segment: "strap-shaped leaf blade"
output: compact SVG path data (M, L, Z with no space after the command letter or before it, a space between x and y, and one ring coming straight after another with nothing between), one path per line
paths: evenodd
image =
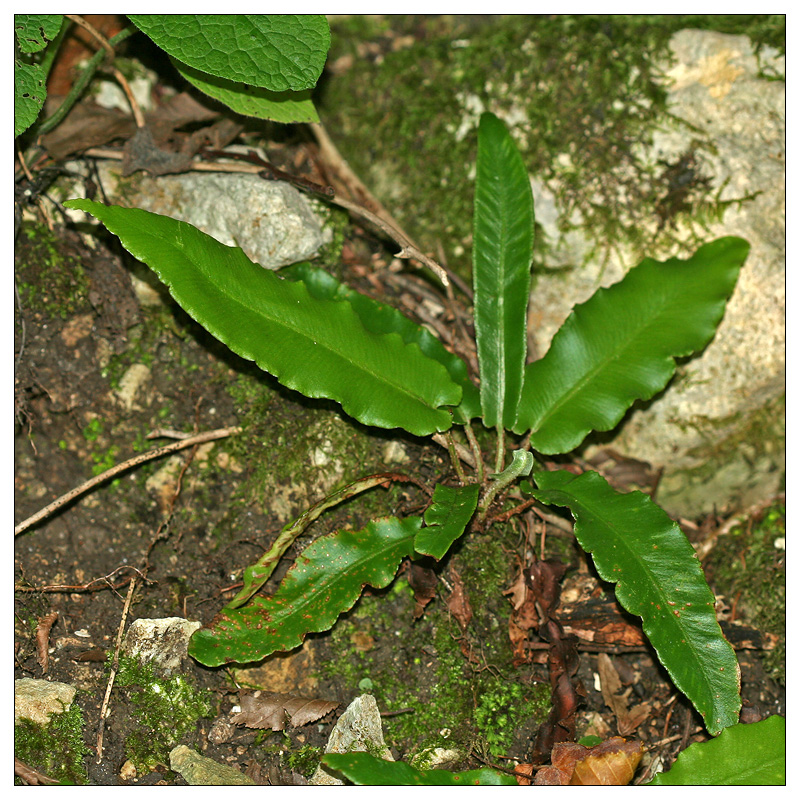
M378 302L352 289L324 270L313 266L308 262L300 262L281 269L280 274L293 280L303 280L313 297L330 300L347 299L367 330L377 334L398 333L407 344L417 343L424 354L442 364L447 370L452 380L462 388L462 401L453 412L457 421L465 422L481 415L479 391L469 376L467 366L461 358L447 350L438 338L425 328L415 323L395 308Z
M438 483L434 490L432 503L424 513L425 526L416 537L414 548L417 553L433 557L438 560L444 556L454 541L462 535L476 510L480 488L479 484L471 484L460 487L451 487Z
M650 498L638 491L625 494L615 492L599 474L589 471L579 476L562 470L536 473L534 478L539 488L532 493L540 502L569 508L575 520L575 536L584 550L591 553L600 577L615 584L616 595L623 608L643 619L643 629L675 684L689 699L701 715L709 732L715 735L724 728L737 723L740 706L740 671L734 651L723 635L715 615L713 595L708 586L694 550L679 527Z
M326 767L342 774L355 785L382 786L494 786L502 785L516 786L517 782L514 777L489 768L483 768L457 773L439 769L427 770L420 770L404 762L399 762L383 760L365 752L352 752L348 753L329 753L323 757L322 762Z
M513 430L519 434L531 430L530 446L544 454L566 453L577 447L591 430L605 431L613 428L636 399L649 399L666 386L675 371L675 359L701 350L713 337L750 246L737 237L725 237L702 246L687 261L674 258L663 263L647 258L615 285L597 291L589 300L575 308L555 336L545 357L527 366L518 414Z
M530 288L533 245L533 200L529 177L521 156L504 124L489 112L482 114L479 125L473 237L474 316L481 384L480 393L484 424L488 427L502 426L510 429L515 420L521 391L526 353L526 317Z
M271 598L257 597L246 607L222 612L206 627L199 630L190 639L189 654L206 666L218 666L225 663L246 663L259 660L274 652L291 650L300 644L308 633L328 630L342 613L353 606L366 584L382 589L391 582L402 559L413 554L414 539L422 523L420 516L401 519L391 517L373 521L360 531L343 530L321 538L306 548L285 577L278 590Z
M387 428L399 427L420 436L451 427L452 415L443 406L457 406L462 393L441 364L423 354L416 344L405 344L398 333L379 335L366 330L348 301L312 298L304 284L284 280L250 261L239 248L225 246L186 223L139 209L126 209L85 200L71 200L65 205L91 213L120 238L123 246L137 258L148 264L168 287L173 297L191 316L236 353L276 376L283 384L313 398L325 397L339 402L346 412L364 424Z
M280 92L309 89L315 86L324 66L330 44L330 32L325 15L193 14L132 14L128 18L161 48L176 59L207 74Z

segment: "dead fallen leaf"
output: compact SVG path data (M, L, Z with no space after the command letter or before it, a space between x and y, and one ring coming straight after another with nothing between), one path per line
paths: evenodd
M642 757L644 750L643 742L637 741L627 742L620 737L614 737L588 750L590 752L576 763L570 785L628 785L631 781Z
M230 722L252 728L270 728L274 731L282 731L288 723L295 728L318 720L337 707L340 703L300 697L290 694L261 692L254 694L241 695L240 700L241 711L231 715Z
M37 650L37 659L43 671L43 675L47 673L49 662L49 635L52 627L58 618L58 612L53 612L39 619L35 632L35 638Z
M450 572L451 583L453 588L447 600L447 606L450 612L457 621L464 632L472 619L473 613L469 598L465 592L463 582L459 574L452 568Z
M70 155L90 148L107 144L118 138L126 138L136 131L135 121L119 109L106 109L91 101L84 101L77 104L62 122L51 132L42 137L42 144L55 161L63 160Z
M414 619L421 617L425 607L435 596L438 578L432 567L427 562L431 559L423 559L411 563L408 579L409 584L413 590L415 599Z
M641 703L629 708L628 699L631 692L631 687L624 691L620 677L611 659L607 654L601 653L598 657L598 672L600 677L601 689L605 704L610 708L617 718L617 730L621 736L627 736L631 734L646 720L650 713L650 708L647 704Z
M532 785L534 769L534 765L530 764L518 764L514 769L516 779L519 786L528 786Z
M613 737L591 748L574 743L561 743L554 745L551 755L552 766L541 769L537 772L534 785L594 785L619 786L629 784L644 752L643 743L636 741L627 742L620 737Z

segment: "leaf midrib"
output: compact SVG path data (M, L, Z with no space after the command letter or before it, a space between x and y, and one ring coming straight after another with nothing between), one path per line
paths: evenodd
M228 300L257 315L269 319L273 324L282 325L307 342L336 356L379 383L387 384L400 394L420 403L430 410L439 410L442 406L432 406L422 397L409 390L401 383L391 380L389 373L379 373L365 365L360 364L344 353L337 350L324 342L320 343L295 325L268 316L258 309L253 307L240 298L228 293L211 279L203 270L197 270L192 259L185 253L182 239L177 243L173 243L194 269L202 275L204 282L211 285L212 289ZM436 363L435 359L428 359L416 343L406 343L398 333L375 334L365 328L351 307L352 317L358 321L367 337L395 337L403 347L416 347L421 357ZM347 300L320 300L311 296L303 283L302 288L308 299L316 303L347 303ZM158 269L157 271L161 279L173 290L173 283L164 279ZM161 241L170 244L169 240L162 236ZM457 385L450 379L449 372L446 377L453 385ZM299 287L300 282L292 284ZM225 341L226 346L231 346Z
M640 572L644 574L655 595L662 603L662 608L669 609L671 602L659 587L658 582L653 582L652 571L647 568L646 563L628 543L627 538L611 523L605 521L601 524L613 533L616 544L624 549L635 563L639 566ZM681 624L682 617L677 617L673 614L667 613L666 618L669 622L681 635L681 639L693 654L695 663L702 667L704 661L692 638ZM599 501L599 508L595 509L590 502L580 501L586 510L596 518L602 520L606 514L607 508L603 502ZM702 675L707 697L711 700L712 705L716 707L714 700L714 688L706 672L702 668L694 671L694 675L698 672ZM617 579L605 575L601 575L604 579L623 586L627 590L637 594L636 588L631 589L632 580L626 575ZM647 622L645 615L626 609L642 619L643 623ZM648 636L655 650L659 651L648 632ZM651 618L650 623L651 631L657 620ZM713 720L707 720L708 724L713 724ZM668 668L670 675L675 671ZM578 538L578 530L575 537ZM597 565L597 560L593 557Z

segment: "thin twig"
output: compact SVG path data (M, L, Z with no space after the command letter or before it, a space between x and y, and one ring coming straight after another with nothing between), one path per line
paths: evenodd
M111 694L119 662L120 649L126 621L136 584L136 577L131 580L123 609L115 645L114 656L103 702L100 712L97 741L97 763L102 762L103 750L103 741L105 721Z
M330 197L329 201L363 217L374 224L403 248L394 257L405 259L413 259L425 265L435 273L445 287L449 287L449 278L443 267L422 252L399 230L380 217L359 204L337 197Z
M127 80L117 67L111 63L115 57L115 52L113 47L109 41L93 26L89 22L79 15L67 14L66 17L87 31L102 47L106 52L110 65L110 70L126 95L138 128L144 127L145 123L144 117Z
M84 584L76 585L54 584L37 587L15 584L13 592L28 593L75 593L100 591L109 588L113 591L120 589L129 584L131 578L124 579L115 585L111 583L111 578L120 571L128 569L136 573L142 580L146 581L143 575L136 567L125 565L117 568L107 575L92 580Z
M37 135L43 135L54 129L67 115L86 88L100 65L106 57L106 53L102 50L98 50L89 61L78 79L74 82L70 91L56 111L36 128ZM109 44L116 46L139 30L132 24L110 39Z
M332 198L333 202L366 217L398 243L403 248L397 257L414 259L431 269L440 279L445 287L450 287L449 271L420 251L413 241L361 181L341 155L322 124L313 122L309 127L316 139L323 159L331 163L353 195L363 200L372 209L370 210L354 203L350 207L341 202L341 198Z
M28 785L54 785L60 782L56 779L52 778L30 767L15 757L14 760L14 774L22 780Z
M131 468L146 462L194 445L223 438L241 432L241 427L231 427L204 432L180 441L138 455L98 475L66 493L35 514L23 521L15 527L15 537L73 500L84 494L94 487Z

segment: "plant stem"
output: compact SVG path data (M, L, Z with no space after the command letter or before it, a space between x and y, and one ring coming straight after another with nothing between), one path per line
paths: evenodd
M61 28L56 36L47 47L39 64L46 77L48 76L53 63L58 52L64 37L72 22L65 16L62 21Z
M94 54L62 103L56 111L39 125L36 131L37 135L42 135L47 133L57 126L67 115L88 85L97 70L107 56L107 52L102 48ZM120 43L138 31L137 27L130 25L108 41L113 46Z
M497 444L496 459L495 472L499 474L503 471L505 459L505 432L501 425L496 428L497 432Z
M528 451L516 450L513 454L512 463L501 473L494 476L495 480L487 490L479 504L479 513L478 518L481 522L486 518L488 510L498 493L504 489L520 476L529 474L533 464L533 455Z
M464 426L466 435L470 445L475 461L475 467L477 471L478 484L482 484L485 477L483 460L481 450L473 429L469 421Z
M451 431L446 432L446 439L451 459L452 464L462 485L465 485L469 482L461 465L461 461L456 450L456 445Z

